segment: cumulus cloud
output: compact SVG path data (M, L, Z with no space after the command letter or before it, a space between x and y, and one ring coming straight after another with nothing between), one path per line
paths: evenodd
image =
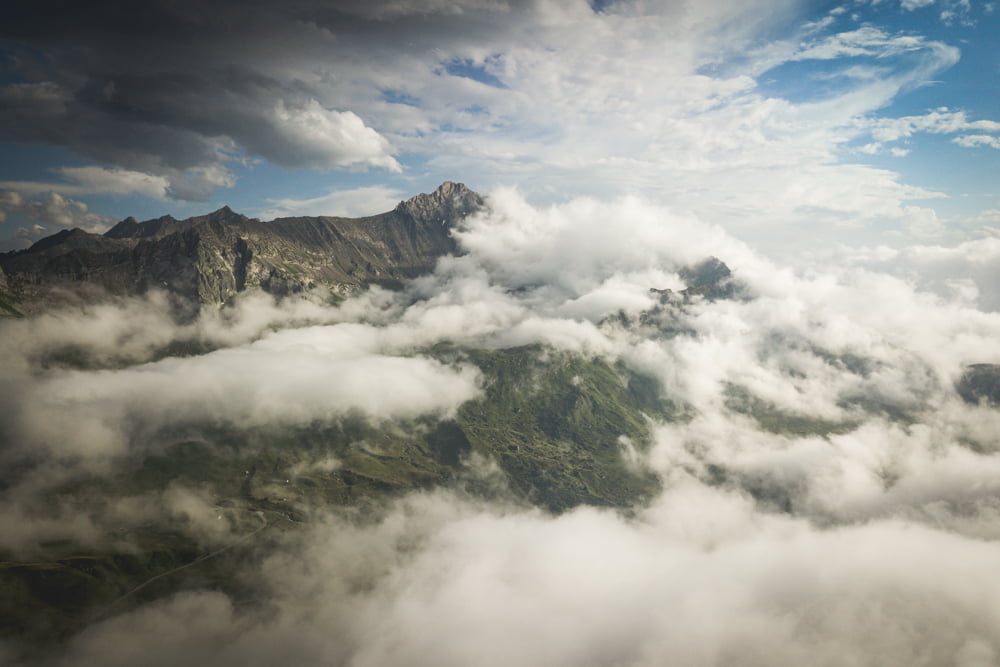
M339 112L323 108L316 100L310 100L302 107L289 107L283 100L279 100L273 111L274 144L268 152L269 157L280 164L292 166L329 167L363 166L367 165L381 167L393 172L401 172L401 166L389 153L389 145L385 138L369 127L352 111Z

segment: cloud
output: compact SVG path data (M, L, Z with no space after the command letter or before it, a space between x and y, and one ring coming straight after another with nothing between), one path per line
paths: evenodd
M985 135L962 135L951 140L957 144L964 147L971 148L984 146L985 147L1000 149L1000 137Z
M163 198L168 184L167 179L148 174L113 168L91 167L69 167L56 169L55 172L63 176L67 182L1 181L0 186L27 196L35 196L53 191L64 196L77 196L93 194L129 194L136 193L155 198Z
M48 449L55 459L104 462L127 452L131 439L177 422L177 415L192 424L222 424L246 428L304 425L356 412L375 419L411 418L428 413L447 413L477 394L477 373L471 368L450 368L428 358L394 356L380 350L378 331L358 325L341 325L276 333L253 343L189 358L174 358L121 370L96 373L69 371L56 374L13 396L8 385L5 410L20 414L7 425L12 438L29 449Z
M47 196L39 199L26 199L15 191L6 191L0 197L0 207L7 213L20 214L37 223L33 228L20 228L17 234L32 236L40 230L40 226L54 226L64 228L80 228L93 233L102 233L111 227L115 220L106 216L90 213L85 203L65 197L56 192L49 192Z
M697 4L618 2L595 8L588 2L498 2L479 0L459 3L423 2L339 3L336 8L310 1L287 7L152 3L143 22L126 15L111 20L64 7L55 21L27 9L9 22L10 35L35 44L48 60L23 52L25 77L35 83L8 87L2 127L17 128L19 141L54 143L106 164L169 179L168 196L199 200L231 182L215 170L252 155L290 168L400 171L402 163L419 166L423 175L485 183L518 183L533 202L585 193L605 197L636 192L743 231L762 230L755 240L763 241L775 226L800 227L812 218L815 202L795 199L797 192L817 192L830 182L849 182L874 192L871 201L893 202L893 221L909 215L898 194L909 189L898 174L858 168L848 147L865 132L869 120L903 91L923 85L956 62L959 50L941 42L870 26L843 30L836 20L800 24L796 1L772 0L753 8L719 0ZM808 60L845 72L846 83L819 100L797 100L760 84L785 65ZM864 209L839 206L821 212L835 224L859 220L876 227L883 219ZM759 200L779 202L782 213L775 217L759 212ZM790 179L809 182L794 190L782 186ZM780 25L782 39L763 43ZM108 34L128 34L130 39L108 39Z
M201 167L193 167L172 176L165 194L172 198L188 201L207 201L218 188L233 188L236 183L236 177L227 169L219 165L210 165Z
M993 132L1000 132L1000 123L989 120L970 121L964 111L956 111L943 107L921 116L911 116L891 119L883 118L871 122L869 126L875 143L870 144L870 152L881 150L883 143L890 143L910 138L916 134L924 132L932 134L953 134L970 131ZM1000 145L995 137L987 135L963 135L953 138L952 142L965 147ZM895 155L898 149L891 149Z
M404 197L403 191L380 185L333 191L326 195L307 199L285 199L271 200L269 207L256 214L263 219L298 216L329 216L362 217L393 209Z
M322 9L317 5L302 15L256 7L249 12L218 4L211 8L158 4L149 8L152 23L124 17L109 22L87 13L64 10L57 21L47 21L42 13L24 12L11 19L9 38L19 43L35 42L38 50L19 52L26 77L40 81L3 86L3 127L11 140L60 146L97 162L172 180L171 196L203 198L200 187L191 192L184 182L207 170L223 169L234 153L261 156L280 165L301 168L382 168L399 171L386 139L350 109L337 109L327 94L325 104L317 100L310 74L287 74L340 58L311 17ZM108 31L122 30L130 39L106 39ZM224 27L233 19L240 26L238 39ZM79 48L88 51L87 59L72 55ZM39 32L40 20L49 25ZM263 54L270 49L277 59Z
M938 294L943 298L954 299L968 298L980 309L992 312L1000 311L1000 296L995 286L1000 278L998 271L1000 259L1000 240L992 236L964 242L954 246L926 245L916 245L900 249L878 248L856 249L842 252L843 262L865 266L877 271L890 272L910 280L921 289ZM991 211L984 211L980 216L980 222L989 222Z
M332 421L353 413L387 421L450 414L481 391L485 379L470 364L436 361L425 351L438 343L489 350L537 344L622 365L649 378L663 397L684 409L683 419L650 419L652 442L630 462L661 476L664 491L626 514L586 506L555 516L508 499L476 497L462 486L408 494L363 516L313 513L308 523L252 543L259 557L242 560L240 597L215 590L189 590L92 624L56 650L56 664L186 663L210 659L216 664L628 664L906 664L915 662L989 664L999 655L996 568L999 535L997 409L964 403L952 387L969 362L1000 363L996 238L950 246L840 248L804 257L800 269L779 266L717 226L638 198L578 198L557 206L532 207L515 191L501 188L490 196L491 210L468 217L455 237L465 254L442 259L435 271L394 292L373 288L329 306L318 293L276 301L262 295L244 295L231 310L207 310L196 323L171 323L163 294L0 322L0 434L10 482L0 496L8 548L31 554L59 536L99 543L113 526L177 520L199 544L224 544L261 527L234 508L220 520L210 490L176 485L156 494L109 497L86 506L52 503L61 484L84 475L116 475L155 451L162 429L201 424L243 427L266 439L272 430ZM680 268L710 256L721 257L745 286L747 300L694 299L682 307L662 306L649 288L684 289ZM185 341L199 354L161 358L173 343ZM479 458L461 474L481 475L490 465ZM67 364L67 349L88 363Z
M973 25L974 21L969 16L972 8L969 0L900 0L900 8L909 12L936 5L940 7L939 18L945 25L952 25L956 19L961 19L963 24ZM988 4L983 9L987 14L991 11ZM871 4L878 4L881 0L873 0Z
M63 177L78 184L78 188L65 194L140 194L154 198L163 198L166 193L167 181L163 178L144 173L118 169L95 167L65 167L55 170Z
M273 120L269 125L274 137L259 137L249 140L251 146L268 146L260 152L281 165L327 168L355 166L384 168L391 172L401 172L402 168L390 154L388 141L365 123L352 111L337 112L323 107L313 99L300 106L289 106L282 100L278 101L273 111Z
M117 195L136 194L156 199L170 198L191 201L206 201L211 194L220 187L231 188L237 183L232 172L219 164L202 167L193 167L186 170L165 170L159 175L123 169L94 166L57 168L52 170L63 178L65 182L2 181L0 186L30 196L48 193L54 193L65 196L103 195L110 194Z
M974 222L981 223L1000 223L1000 209L988 209L980 212L973 220Z
M998 555L995 544L889 520L822 531L796 519L762 514L745 497L686 482L667 492L658 503L631 522L604 510L583 509L558 517L485 508L443 495L409 498L378 524L363 529L337 520L310 533L300 549L273 556L262 568L263 584L273 590L274 606L269 617L240 610L221 592L186 593L90 628L72 642L65 664L131 665L138 659L164 665L208 657L214 664L268 665L279 659L304 664L526 665L621 664L844 664L900 664L922 660L978 665L994 660L1000 649L990 628L998 621L991 567Z
M451 15L459 15L472 11L510 11L515 3L510 3L505 0L464 0L457 2L446 0L380 0L376 2L369 2L354 0L349 0L340 4L339 10L360 16L382 20L416 16L432 16L436 14Z

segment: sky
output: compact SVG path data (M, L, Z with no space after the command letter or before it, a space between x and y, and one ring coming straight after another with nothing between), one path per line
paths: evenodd
M10 8L0 29L0 245L10 250L69 226L99 233L122 218L185 217L227 206L264 220L289 215L361 215L379 212L450 179L484 192L514 187L533 205L550 206L582 196L603 200L629 195L721 227L767 252L796 257L844 245L900 248L915 244L954 246L992 236L1000 222L1000 44L998 3L969 0L734 1L428 0L241 2L176 1L75 3L51 0Z

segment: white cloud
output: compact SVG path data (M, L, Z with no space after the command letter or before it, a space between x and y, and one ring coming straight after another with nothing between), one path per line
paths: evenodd
M576 665L580 664L803 665L949 663L953 658L970 667L995 661L1000 649L992 629L1000 620L995 600L1000 592L990 573L999 554L996 544L889 520L823 530L796 519L759 513L746 498L684 481L632 522L602 510L584 509L559 517L482 508L445 495L410 498L370 529L336 521L312 531L299 550L276 555L266 563L261 576L276 598L270 618L240 612L222 593L187 593L93 627L72 641L66 663L80 665L168 664L206 658L219 665L262 665L285 659L298 664L411 665Z
M281 12L240 16L248 29L256 29L274 57L246 54L247 79L216 81L208 74L197 91L206 109L196 114L186 105L163 113L217 141L226 136L235 151L292 167L400 170L399 155L425 168L421 178L456 178L486 184L517 183L532 201L551 201L584 193L602 197L638 193L754 235L756 242L777 235L776 229L811 225L816 196L829 183L853 183L875 196L849 199L861 204L881 199L894 205L893 222L909 214L899 194L911 191L899 176L842 163L854 159L849 147L871 128L899 139L925 130L917 120L871 121L902 92L926 84L957 61L959 49L939 41L869 25L847 30L833 17L785 29L780 40L765 41L777 24L794 26L799 8L793 0L773 0L752 6L718 0L690 5L620 1L595 12L589 2L430 2L347 3L342 10L351 14L351 31L306 7L292 22ZM761 86L782 64L819 59L818 68L837 80L828 98L815 100L782 99L779 86ZM864 220L867 227L883 225L881 212L838 206L820 213L835 229ZM137 95L147 106L175 104L172 100L147 99L118 82L113 98ZM171 183L167 194L203 199L206 189L185 190L165 171ZM773 217L760 211L760 201L775 201L780 213ZM225 44L201 45L211 53L229 53ZM882 139L874 138L868 150L881 150ZM811 194L800 202L791 198L799 191ZM294 90L276 84L294 80Z
M923 38L918 36L900 35L891 35L881 29L869 25L856 30L834 34L807 45L793 56L792 60L829 60L862 56L872 56L887 57L924 49L931 45Z
M774 265L718 227L632 197L610 202L584 198L548 208L532 207L511 190L492 194L493 211L469 218L457 238L465 250L398 294L376 289L330 307L313 300L244 297L233 311L209 311L199 322L173 326L161 296L0 324L0 394L9 454L44 460L36 476L5 495L0 519L17 528L3 533L11 544L98 534L112 524L134 525L151 517L190 517L184 528L203 542L223 541L230 533L210 528L211 496L196 489L177 488L107 506L107 516L60 505L43 521L34 519L53 471L113 470L120 455L141 459L156 427L200 420L254 429L332 419L354 409L380 419L449 412L478 392L480 378L469 366L431 361L419 351L440 341L490 348L537 343L620 362L658 380L667 397L690 408L685 419L655 424L652 446L639 462L663 476L664 492L629 516L586 507L557 516L445 492L415 493L367 521L318 518L281 536L281 548L243 573L264 610L211 591L182 593L89 627L70 641L62 658L73 665L212 660L216 664L584 664L883 664L996 662L1000 589L992 576L1000 551L998 410L963 404L952 385L969 362L1000 362L997 274L1000 240L990 237L957 246L874 247L805 258L799 271ZM673 328L603 320L622 308L627 319L652 303L649 287L684 287L676 268L710 254L719 255L747 287L751 300L695 301L671 314ZM842 424L835 434L775 433L731 407L727 390L738 384L789 416ZM71 371L41 364L46 349L79 348L103 370ZM202 340L226 347L209 354L149 361L172 340Z
M230 170L221 165L196 166L185 170L160 169L158 174L123 169L94 166L56 168L51 170L63 178L63 182L33 181L2 181L0 186L30 196L48 193L76 197L90 195L139 195L161 200L169 198L190 201L204 201L219 188L232 188L236 183L236 178Z
M891 142L910 137L919 132L935 134L952 134L964 131L1000 132L1000 122L985 120L972 121L968 120L966 112L941 108L920 116L911 116L899 118L882 118L871 122L871 135L879 142Z
M146 173L114 168L90 167L62 167L53 171L76 184L76 189L66 192L66 194L139 194L153 198L161 199L165 197L168 183L165 178Z
M880 271L890 272L912 281L922 289L936 293L942 297L954 299L962 294L955 291L965 284L971 284L973 292L965 292L974 304L982 310L996 312L1000 311L1000 291L996 287L1000 282L1000 238L988 236L983 238L964 242L954 246L926 245L917 245L891 251L887 248L844 251L842 261L868 267ZM978 222L1000 221L1000 214L994 211L983 211Z
M80 228L91 233L103 233L114 223L113 219L106 216L90 213L85 203L63 196L56 192L49 192L47 196L37 199L27 199L15 191L6 191L0 197L0 208L6 212L20 214L37 223L32 229L18 234L30 234L41 229L40 225L68 228Z
M980 223L1000 223L1000 209L988 209L980 212L978 215L973 218L973 222Z
M279 217L304 216L329 216L362 217L391 210L405 197L403 191L380 185L344 190L337 190L323 196L307 199L285 199L269 200L269 207L256 214L263 219L271 219Z
M271 116L276 140L287 145L273 147L276 152L272 159L279 159L283 151L296 155L296 159L314 167L328 168L339 167L377 167L398 173L403 169L392 156L389 142L372 128L367 126L358 115L350 111L341 112L325 108L313 98L303 105L290 105L281 100L276 103Z
M0 187L14 190L29 196L52 192L66 196L76 196L96 194L138 194L159 199L164 199L169 182L165 177L117 168L109 168L94 166L84 167L64 167L53 170L69 182L54 182L8 181L0 182Z
M963 135L953 139L953 142L961 146L969 148L980 147L986 147L1000 149L1000 137L985 135Z
M274 333L254 343L188 358L173 358L120 371L99 373L65 372L46 379L17 399L21 406L13 427L23 442L51 449L56 458L105 460L122 454L133 436L127 425L155 430L176 421L179 414L193 423L224 423L246 427L305 424L357 412L376 419L417 416L428 413L446 413L477 394L477 372L470 368L451 368L427 358L393 356L378 329L346 324ZM55 433L65 433L69 424L75 435L57 442L51 439Z

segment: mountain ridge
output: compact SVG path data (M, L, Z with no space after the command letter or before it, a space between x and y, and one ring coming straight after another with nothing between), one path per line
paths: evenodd
M28 249L0 255L0 270L6 278L6 295L25 312L42 310L84 286L96 286L113 295L141 294L152 289L165 289L193 309L226 303L238 293L255 286L279 297L323 284L340 293L371 283L392 284L431 271L438 258L458 251L450 232L462 218L486 206L483 198L462 184L448 181L435 190L400 202L392 211L356 218L329 216L305 216L277 218L266 222L237 213L227 206L207 214L178 220L169 215L141 222L130 216L99 236L79 229L63 230L37 242Z

